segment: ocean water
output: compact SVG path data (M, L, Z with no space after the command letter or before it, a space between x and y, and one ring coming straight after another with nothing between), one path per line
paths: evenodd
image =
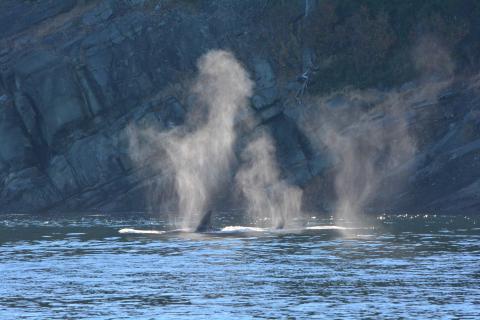
M375 217L363 227L340 228L332 219L309 218L303 229L278 231L231 224L229 220L217 221L219 231L203 235L175 230L159 218L117 218L105 216L63 217L42 218L26 215L5 215L0 217L0 319L180 319L184 318L215 319L289 318L300 319L344 319L351 318L376 319L480 319L480 220L472 216L392 215Z

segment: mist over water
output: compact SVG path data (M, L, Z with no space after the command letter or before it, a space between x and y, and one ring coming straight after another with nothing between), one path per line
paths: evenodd
M297 228L302 216L302 189L283 179L276 158L275 142L268 131L261 126L247 129L251 132L242 136L244 148L240 152L240 159L236 159L235 146L237 139L237 120L247 110L254 85L247 72L231 53L221 50L212 50L198 60L198 73L188 93L195 98L189 108L185 123L167 131L157 131L153 128L133 128L130 152L134 160L150 158L168 179L161 188L168 189L168 181L173 192L158 191L158 198L152 205L161 206L165 202L165 195L175 202L175 225L184 228L195 229L206 212L214 208L219 201L226 197L231 183L235 183L235 189L242 200L241 206L252 223L263 227L282 228ZM329 162L335 198L333 213L339 220L360 224L360 214L370 210L373 202L377 213L391 206L406 185L409 174L415 167L418 133L414 129L416 104L436 102L439 92L448 86L449 81L424 81L412 89L398 88L387 91L346 89L323 97L309 99L309 103L303 106L297 121L298 126L303 130L316 152ZM425 69L424 64L419 63L419 68Z
M335 188L338 198L338 202L335 214L337 218L355 220L357 214L364 210L368 202L380 192L379 188L383 180L397 168L411 158L415 152L415 139L409 132L404 113L394 97L389 97L380 106L384 115L379 119L375 119L376 115L369 112L343 130L337 127L335 120L324 127L323 141L334 155L338 164L335 180ZM391 181L392 184L399 184L401 177L397 176L396 181ZM390 192L398 187L394 185L389 185Z
M172 176L177 214L173 217L175 225L187 229L195 229L205 213L215 207L215 203L229 190L228 183L235 180L236 189L243 197L242 206L250 219L255 224L273 228L294 227L301 216L302 190L281 179L275 153L275 144L268 131L256 130L241 153L241 161L237 174L233 165L237 162L234 150L237 133L235 127L237 117L242 109L249 108L248 101L252 94L253 84L247 72L231 53L219 49L209 52L200 58L198 64L199 73L190 90L195 98L195 105L190 108L185 124L167 131L157 132L153 127L141 128L130 127L130 150L132 159L140 164L148 159L167 176ZM164 192L158 191L158 199L153 199L152 206L162 206ZM166 183L160 187L168 188L168 178Z
M401 194L408 185L408 178L417 166L418 143L424 130L419 130L420 112L424 119L434 110L422 107L437 104L440 93L450 85L454 75L454 66L448 52L434 36L427 35L419 38L417 44L412 48L411 55L418 73L417 79L400 87L383 90L372 89L356 90L352 88L346 88L325 96L312 98L300 113L297 123L309 139L317 153L321 154L329 163L330 177L332 175L335 200L332 214L341 221L348 221L357 225L361 225L362 214L369 211L377 213L395 207L396 203L401 203Z
M302 193L301 189L296 186L291 185L286 181L280 179L280 174L275 157L275 145L269 134L265 131L261 131L253 138L245 149L242 155L243 165L238 172L236 176L236 182L238 187L245 197L247 201L247 211L251 220L263 226L270 226L274 228L295 227L296 222L296 218L300 218L302 214L301 209Z
M439 92L447 86L449 81L421 85L411 90L403 90L397 89L386 92L374 90L349 90L318 99L311 106L300 118L299 123L315 147L330 160L336 199L333 214L337 219L360 224L361 214L369 210L372 202L376 203L375 211L391 207L408 183L407 178L415 167L418 134L414 128L415 124L413 105L420 103L433 103L437 101Z
M186 132L181 130L165 134L162 138L165 148L171 160L175 174L176 188L179 198L179 211L183 227L196 227L200 219L195 214L204 214L209 208L213 199L222 189L230 174L233 155L233 144L235 140L234 119L240 107L247 107L247 103L252 91L253 84L250 80L248 74L232 54L224 51L211 51L202 57L198 62L199 75L193 88L194 92L198 98L198 102L206 107L207 118L205 123L196 128L194 126L198 124L198 120L195 114L189 118ZM192 131L188 130L188 126L193 127Z
M14 1L0 1L0 101L0 204L0 320L25 319L480 319L480 1L345 1L325 0L278 1L152 0Z
M151 128L139 134L148 139L150 145L165 151L169 161L162 161L159 165L166 172L173 174L175 190L178 200L178 220L183 228L195 228L205 212L209 210L215 198L221 195L224 186L231 175L231 167L234 156L233 147L236 137L234 126L234 120L240 108L246 108L252 92L253 82L249 79L249 75L231 53L220 50L213 50L201 57L198 62L198 75L190 91L195 96L195 104L191 109L184 125L165 132L155 132ZM144 151L136 147L131 150L137 154Z

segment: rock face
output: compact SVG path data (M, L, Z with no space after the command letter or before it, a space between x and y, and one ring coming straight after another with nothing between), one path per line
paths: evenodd
M147 157L136 164L129 150L129 126L133 124L161 131L183 124L187 110L192 107L185 89L195 72L197 59L210 49L222 48L232 51L250 73L256 85L249 112L255 119L255 125L268 127L277 144L277 155L284 177L303 188L305 192L305 205L324 209L330 207L332 190L326 190L332 168L327 156L313 146L307 132L298 120L305 109L316 105L312 96L322 95L321 72L330 69L332 59L324 58L306 35L316 10L328 10L318 1L282 1L96 0L48 0L44 1L6 0L0 3L0 212L88 211L99 210L114 212L159 210L149 206L148 196L155 192L165 203L170 197L163 188L169 177ZM407 187L389 207L454 213L475 212L480 208L480 82L470 75L445 87L434 101L419 101L406 108L421 139L415 159L415 170L409 172Z

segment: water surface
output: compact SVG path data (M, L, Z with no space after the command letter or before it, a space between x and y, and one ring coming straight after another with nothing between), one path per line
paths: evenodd
M480 226L476 217L422 216L380 216L370 225L362 228L345 230L331 227L333 223L330 219L309 219L309 229L278 232L232 228L209 234L193 234L182 232L118 233L122 229L165 231L172 228L162 220L150 218L127 219L98 216L74 218L42 218L24 215L10 215L0 217L0 319L56 319L75 318L124 319L234 318L239 319L262 318L348 318L397 319L401 318L424 319L480 319Z

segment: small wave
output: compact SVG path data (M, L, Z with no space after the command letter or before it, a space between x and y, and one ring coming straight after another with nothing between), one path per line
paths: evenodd
M182 228L178 229L174 229L169 232L176 233L191 233L195 232L195 229L189 228Z
M228 226L221 229L220 232L228 233L231 232L264 232L268 230L268 229L256 227L238 226Z
M227 233L244 232L290 232L288 231L297 232L303 230L348 230L353 228L336 226L334 225L320 225L318 226L313 226L304 228L296 229L295 228L291 229L285 228L287 229L280 229L262 228L258 227L236 226L229 226L222 228L219 232Z
M353 228L351 228L338 226L332 225L320 225L318 226L314 226L304 228L307 230L349 230Z
M122 234L163 234L167 231L153 230L144 230L128 228L122 228L124 229L120 229L118 232Z

